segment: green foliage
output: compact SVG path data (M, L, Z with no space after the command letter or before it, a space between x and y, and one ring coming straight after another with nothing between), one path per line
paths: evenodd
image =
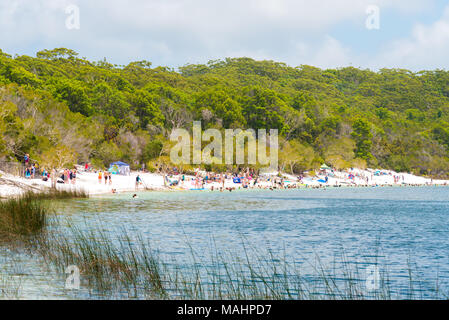
M354 139L356 143L355 154L357 158L368 160L372 157L370 150L372 144L371 137L372 139L372 134L370 130L370 126L368 121L364 119L357 119L353 124L353 131L351 135Z
M122 157L122 155L121 151L117 145L111 141L105 141L98 147L98 151L97 149L95 156L102 160L105 167L108 167L110 163L111 163Z
M86 92L87 88L79 81L71 79L63 79L62 81L58 81L54 87L53 95L61 100L66 102L72 112L78 112L83 115L87 116L91 115L92 111L90 100Z
M72 59L78 55L79 54L70 49L62 48L56 48L52 50L43 50L36 53L37 58L53 60L60 59L68 58L72 58Z
M133 167L168 154L165 147L171 130L175 128L191 129L192 120L201 120L203 128L233 128L278 129L282 139L286 140L284 165L287 170L298 171L310 169L322 160L340 167L362 164L442 176L447 175L449 156L449 72L441 70L414 72L400 69L382 69L378 72L350 67L324 70L304 65L294 68L275 61L258 61L248 58L233 58L211 61L205 64L182 66L178 71L165 67L153 67L149 61L130 62L127 66L118 66L105 61L92 62L78 57L78 53L66 48L39 51L35 57L23 56L12 57L0 50L0 157L21 159L26 152L36 159L45 161L58 146L66 146L73 155L73 161L95 161L104 166L115 160L129 161ZM311 154L304 159L303 152ZM59 163L54 159L47 159L53 163Z
M160 156L163 146L163 142L159 140L151 140L146 146L143 151L142 158L142 162L146 163L147 162L156 158Z
M438 124L432 129L432 133L433 137L448 148L449 148L449 123L448 123L442 122L444 123Z

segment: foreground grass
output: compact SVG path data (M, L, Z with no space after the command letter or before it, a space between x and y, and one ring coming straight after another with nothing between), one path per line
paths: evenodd
M17 197L0 201L0 241L13 241L17 240L21 241L28 240L32 237L44 232L49 223L49 218L52 214L52 208L48 200L75 198L84 198L89 197L87 193L81 190L66 191L64 190L50 190L50 191L38 193L32 192L27 192Z
M44 230L48 223L48 215L50 210L49 205L43 202L32 193L27 193L17 198L13 198L6 200L0 202L0 240L15 240L39 234Z
M62 190L56 189L50 189L50 190L43 192L37 193L33 193L32 196L34 199L43 200L52 200L63 199L84 198L88 198L89 194L83 189Z

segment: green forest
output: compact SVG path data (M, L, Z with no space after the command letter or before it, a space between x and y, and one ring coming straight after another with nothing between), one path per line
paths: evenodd
M449 168L449 71L433 70L416 72L400 69L382 69L377 72L350 67L325 70L306 65L292 67L280 62L255 60L248 58L232 58L210 61L206 64L188 64L178 68L155 67L148 61L131 62L127 65L115 65L105 60L92 62L70 49L60 48L37 52L36 57L23 55L14 57L0 50L0 161L22 161L24 154L29 153L31 158L45 166L67 166L77 163L89 162L100 169L116 159L128 162L136 169L144 162L150 170L155 162L168 162L171 130L178 128L191 129L193 120L202 121L202 128L226 128L279 129L279 164L282 170L297 173L318 167L324 162L338 169L353 167L374 167L437 177L448 177Z

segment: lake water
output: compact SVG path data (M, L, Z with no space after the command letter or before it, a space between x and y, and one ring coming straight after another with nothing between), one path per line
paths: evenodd
M235 256L244 255L244 245L254 250L270 250L274 256L280 256L302 267L305 275L312 274L318 260L320 264L329 267L341 263L343 252L347 263L359 266L362 271L375 261L379 261L380 272L387 271L393 291L403 298L409 288L409 270L413 268L414 278L419 279L417 292L424 298L432 298L437 278L440 289L448 291L449 285L449 187L372 187L368 188L341 188L284 190L280 191L259 190L224 192L141 192L138 199L132 199L131 194L120 194L59 202L57 213L63 218L68 217L76 224L84 228L100 229L114 237L124 229L130 234L140 234L151 242L153 248L157 248L163 257L173 258L178 264L188 266L193 252L206 265L214 251L227 252ZM11 252L3 248L0 253L1 274L20 287L20 298L48 298L87 297L87 295L64 291L64 275L57 276L45 269L37 259L24 254Z

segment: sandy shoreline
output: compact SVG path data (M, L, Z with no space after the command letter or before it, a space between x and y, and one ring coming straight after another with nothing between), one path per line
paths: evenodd
M370 186L398 186L411 185L415 186L434 185L449 185L449 180L435 180L406 173L398 173L388 170L366 169L367 170L354 169L345 171L335 171L321 172L305 177L301 180L296 176L283 173L283 179L272 176L262 176L254 186L254 181L248 180L249 189L291 188L308 187L317 188L321 187ZM113 175L111 183L105 183L103 178L100 182L97 173L78 171L76 182L69 184L56 184L57 190L76 190L83 191L91 195L98 195L111 193L114 188L117 193L141 191L145 190L162 191L216 190L223 188L223 184L218 182L209 182L202 185L195 184L195 177L186 175L183 182L181 176L170 176L164 185L164 176L160 174L133 172L128 176ZM28 190L36 192L50 190L51 181L44 181L39 178L33 179L27 179L0 172L0 197L5 198L16 196ZM242 184L234 183L232 179L225 179L224 189L243 189ZM136 190L136 178L138 174L141 178L142 182ZM177 185L170 187L169 183L175 181L180 181ZM327 175L328 182L324 182Z

